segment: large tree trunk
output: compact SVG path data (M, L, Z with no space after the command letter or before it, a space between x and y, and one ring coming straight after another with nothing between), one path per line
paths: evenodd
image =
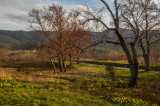
M114 21L115 29L114 28L116 35L117 33L117 36L119 40L120 44L122 47L126 55L130 66L131 76L129 86L132 87L136 86L138 77L139 64L137 60L137 52L135 47L139 39L140 31L138 27L137 27L139 25L136 25L136 27L133 26L131 25L133 27L135 36L134 42L130 43L131 49L131 51L128 44L127 46L127 41L125 37L126 36L123 36L120 32L120 24L119 11L119 7L117 1L118 0L115 0L114 5L115 3L115 11L116 9L115 17L111 10L107 4L104 0L100 0L104 3L111 14ZM124 20L129 20L125 18L127 17L122 17L126 19Z
M137 82L138 74L138 63L134 61L133 60L132 56L127 46L127 45L124 44L122 47L125 52L126 55L129 63L130 68L131 76L129 84L129 87L133 87L136 86Z
M136 48L134 43L133 45L131 42L130 46L131 45L132 54L133 58L134 66L133 64L134 68L132 69L134 69L132 73L130 73L134 75L131 75L131 78L129 86L132 87L136 85L137 85L138 73L139 68L139 64L137 54Z
M138 73L138 71L136 71L135 66L130 66L131 68L130 67L131 72L131 76L129 84L129 87L133 87L137 85ZM136 67L137 67L137 66L136 65Z
M120 31L118 30L115 32L120 35L118 36L120 43L121 41L121 46L123 49L127 57L128 63L129 61L131 76L129 86L129 87L133 87L136 86L137 82L138 74L138 65L139 67L137 60L136 49L132 47L133 50L132 51L133 55L131 55L131 51L129 49L127 44L124 39L120 34ZM135 58L134 56L135 54Z

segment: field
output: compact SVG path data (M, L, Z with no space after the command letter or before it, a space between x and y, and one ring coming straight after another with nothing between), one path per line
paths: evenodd
M120 70L114 69L114 76L110 74L110 72L105 70L105 68L96 67L94 66L90 66L79 64L74 64L74 68L70 69L65 73L61 73L53 74L51 66L48 62L43 63L39 62L35 62L31 63L24 62L22 63L13 63L2 65L6 67L5 69L0 69L1 71L4 70L4 73L1 73L0 84L0 105L29 105L34 106L38 105L45 106L51 106L56 105L67 106L71 105L79 106L83 105L90 106L108 106L113 105L142 106L146 105L147 106L151 106L149 105L155 106L160 105L160 74L156 73L148 72L139 72L139 77L137 86L133 88L128 88L127 86L130 76L130 72L126 70Z
M80 62L85 63L93 64L102 65L107 65L105 66L110 65L116 67L122 67L129 68L129 66L128 62L116 61L108 61L94 60L84 60ZM160 71L160 65L151 65L150 67L152 71ZM145 69L145 65L141 63L139 65L139 69Z
M0 106L160 106L160 24L160 0L121 0L123 1L114 0L52 0L0 0L0 9L1 13L0 18Z

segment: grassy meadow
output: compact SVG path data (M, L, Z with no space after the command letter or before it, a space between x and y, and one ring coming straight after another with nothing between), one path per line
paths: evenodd
M160 106L160 74L151 72L139 72L138 85L133 88L128 88L127 84L128 84L130 76L130 72L127 70L122 70L114 69L114 75L110 73L110 71L100 67L90 66L79 64L74 64L74 68L69 68L66 73L61 73L53 74L52 65L48 62L31 62L33 63L25 62L17 62L12 63L8 63L1 65L6 68L1 68L3 71L0 76L0 105L4 105L9 106L7 105L38 106L117 106L121 105L130 106Z
M122 67L129 68L129 66L128 62L116 61L109 61L95 60L84 60L80 62L85 63L93 64L102 65L110 65L116 67ZM156 71L160 71L160 65L151 65L150 67L153 72L153 70ZM139 65L140 70L141 69L145 69L145 65L141 63Z

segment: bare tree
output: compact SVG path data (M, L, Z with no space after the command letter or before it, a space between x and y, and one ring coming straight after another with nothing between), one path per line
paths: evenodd
M76 16L71 12L69 12L69 13L64 10L62 6L54 5L53 3L53 5L46 8L45 7L41 10L35 10L33 9L29 14L29 16L33 18L33 20L31 23L31 28L34 29L40 39L38 39L39 48L46 51L48 54L51 61L53 65L54 71L55 73L55 68L54 61L56 58L58 59L60 68L60 72L66 72L66 66L65 62L69 56L70 60L75 53L76 48L75 45L77 46L81 43L85 36L90 35L83 28L78 22L76 19Z
M53 4L54 5L50 6L47 8L44 7L42 10L35 10L33 9L29 14L29 16L33 18L33 20L31 23L31 28L35 30L35 31L39 33L42 43L43 42L48 42L44 44L48 45L47 46L47 50L51 57L53 63L53 58L55 58L55 57L59 60L60 72L66 72L66 67L65 62L67 54L70 48L70 43L68 43L70 40L69 33L68 35L67 29L68 25L67 27L70 17L70 15L64 10L62 6L57 6Z
M110 43L114 44L119 45L123 48L123 50L125 53L129 63L130 67L131 76L129 85L130 87L134 87L137 83L138 74L139 64L137 59L137 55L136 46L139 40L140 34L140 30L139 26L138 21L133 22L135 21L133 20L136 18L133 13L134 13L134 9L132 12L131 10L129 15L124 9L125 7L117 2L117 0L114 0L114 6L115 10L112 10L109 6L105 0L100 0L104 5L105 7L109 12L112 18L113 23L113 27L111 28L107 25L105 21L103 21L103 16L102 18L104 8L97 11L92 10L88 7L87 6L85 11L84 9L81 13L81 16L84 17L84 21L83 24L84 24L90 21L99 22L107 29L105 30L110 30L114 31L115 35L113 36L119 40L117 41L108 39L104 39L100 41L95 42L92 46L97 44L104 43ZM133 39L129 41L128 40L125 35L121 32L121 28L123 28L123 26L120 26L124 24L124 22L130 26L131 29L132 27L134 34ZM137 8L133 6L135 5L131 3L126 5L133 5L129 8L129 10L127 11ZM123 21L122 22L120 16L123 17ZM119 13L120 9L122 11L121 14ZM134 24L134 25L131 23L134 22ZM139 16L139 13L138 14ZM131 18L133 19L130 19Z
M79 58L82 52L79 48L83 47L82 46L84 47L89 44L90 44L91 38L90 40L91 36L89 35L91 35L90 31L88 31L84 29L85 25L81 25L79 21L78 19L77 21L77 16L79 15L72 13L74 12L70 12L71 19L70 20L68 27L68 34L70 35L69 38L70 36L70 41L67 43L70 43L70 51L68 52L70 64L71 67L72 65L72 61L73 57L75 57L76 56L78 61L77 62L78 64Z
M150 70L150 59L151 49L153 49L153 45L159 46L160 46L160 45L158 45L158 42L160 42L160 17L159 19L160 15L160 9L156 3L152 2L152 0L146 0L142 2L141 1L142 9L145 10L143 15L141 19L143 23L141 27L142 33L142 35L139 42L143 55L143 56L145 63L145 70L148 71Z

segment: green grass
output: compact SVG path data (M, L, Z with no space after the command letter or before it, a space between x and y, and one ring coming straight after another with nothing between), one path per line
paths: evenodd
M31 70L33 72L28 75L43 77L49 79L53 79L53 82L44 82L46 83L40 81L35 83L32 82L22 81L16 78L10 78L0 79L0 105L43 105L41 106L47 105L51 106L55 105L70 106L79 106L83 105L92 106L106 106L115 105L138 106L145 106L143 105L149 106L155 104L160 105L160 74L156 73L148 72L139 72L138 79L138 85L133 88L128 88L127 85L129 81L130 77L130 72L127 70L121 70L115 69L115 81L112 81L109 74L106 72L105 68L85 65L81 64L75 64L73 69L69 69L68 72L55 74L51 73L50 68L43 68L40 66L43 70L38 70L39 68L38 66L44 63L34 63L36 66L25 63L21 66L22 63L16 63L15 67L18 65L22 67L28 67L28 69L32 69L33 67L37 69L37 71ZM23 74L23 70L19 72Z
M129 66L128 62L112 61L107 61L93 60L84 60L80 62L82 63L86 63L93 64L104 65L108 66L109 65L117 67L124 67L129 68ZM151 65L151 70L160 71L160 65L156 66L155 65ZM141 64L139 66L140 69L145 69L145 66Z
M111 104L106 101L95 96L91 96L88 94L82 94L78 93L70 92L67 90L59 91L61 90L56 89L52 86L53 87L48 87L52 85L53 84L43 84L29 83L20 81L17 79L0 79L0 85L1 83L0 90L0 105L24 105L22 106L28 105L32 106L32 105L51 106L59 105L62 106L69 106L73 105L77 106L82 105L86 105L90 106L97 105L104 105L110 106Z
M128 98L128 97L140 99L140 100L142 99L148 101L148 102L153 104L156 103L160 105L160 75L159 73L147 72L139 72L138 77L138 83L137 87L131 89L125 86L129 83L130 75L130 71L126 70L123 70L115 69L116 81L114 82L116 86L118 85L119 87L114 88L110 87L115 90L113 90L113 92L117 92L119 94L123 93L122 94L124 95L118 98L121 100L120 98L124 98L122 97ZM99 67L94 66L80 65L81 66L89 68L98 70L100 72L105 72L105 68ZM111 82L111 80L106 76L108 79L104 79L107 80L107 84L110 84ZM127 95L127 97L123 96L125 95ZM114 97L117 98L117 96ZM112 90L111 91L112 93Z

